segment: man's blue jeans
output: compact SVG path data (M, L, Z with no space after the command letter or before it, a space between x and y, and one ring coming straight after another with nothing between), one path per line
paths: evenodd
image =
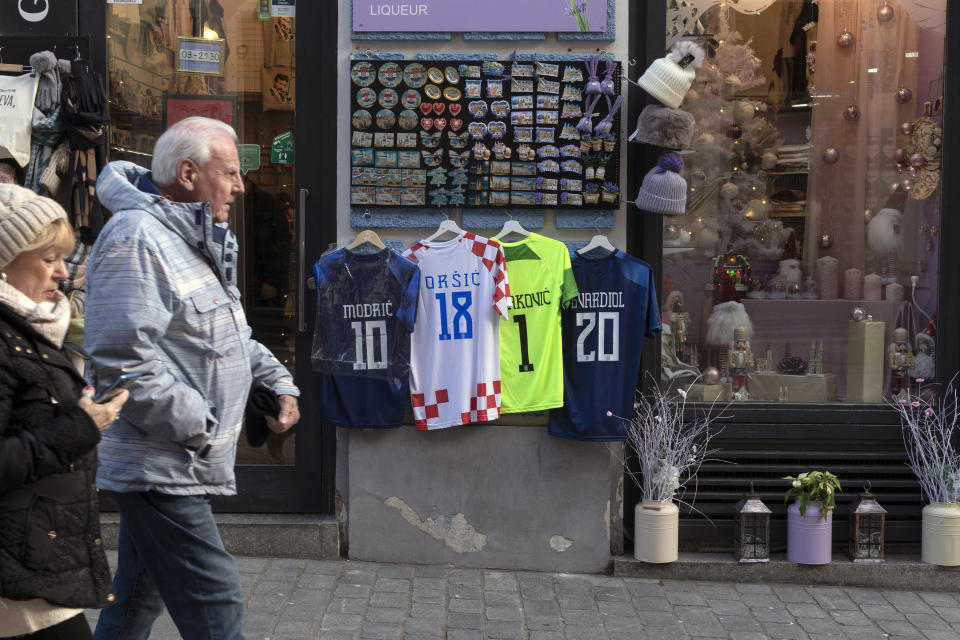
M148 639L153 623L166 606L182 637L192 640L242 640L243 599L240 579L235 560L224 548L207 498L203 496L177 496L151 492L136 493L111 493L120 513L118 566L114 576L115 601L102 610L94 636L96 640Z

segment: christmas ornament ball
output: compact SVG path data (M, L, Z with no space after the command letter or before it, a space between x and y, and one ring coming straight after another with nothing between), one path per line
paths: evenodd
M727 199L731 199L737 196L739 192L737 185L731 182L727 182L722 185L720 191L721 197Z
M909 179L904 179L899 186L900 189L908 192L912 190L913 184L913 180Z
M878 9L877 14L877 18L879 22L884 23L891 21L895 16L895 12L893 8L887 2L883 2L885 3Z
M913 153L909 158L909 163L911 167L915 167L920 168L925 162L925 157L920 153Z
M855 105L851 103L844 111L844 117L846 120L853 121L857 120L859 117L859 108Z
M864 214L864 218L865 222L869 222L872 217L872 211L869 209L865 209Z
M734 123L727 128L727 137L731 139L737 140L741 138L743 133L742 127L738 124Z
M858 322L863 321L866 317L866 311L863 307L857 306L852 309L851 316L853 320Z
M819 244L821 248L828 249L833 246L834 242L832 235L826 232L820 234L819 239Z
M835 164L839 160L840 156L839 151L834 147L827 147L823 153L823 159L826 163L831 164Z
M901 104L905 104L909 102L912 98L912 91L908 88L904 87L900 87L896 93L896 97L897 101Z
M896 148L894 154L894 160L898 163L903 163L906 157L906 151L902 148Z
M849 30L845 29L837 36L837 45L842 48L848 48L853 45L854 41L854 36Z
M716 384L720 378L719 372L717 368L712 366L704 369L702 376L704 383L710 385Z
M907 135L912 135L914 130L914 126L912 122L903 122L900 126L900 130L902 134Z

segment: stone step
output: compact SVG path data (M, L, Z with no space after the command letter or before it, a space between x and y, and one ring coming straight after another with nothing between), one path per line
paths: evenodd
M231 554L239 556L295 558L303 559L326 560L339 559L341 555L339 524L334 518L305 515L281 514L220 514L215 515L224 546ZM107 549L116 549L119 526L119 513L104 511L101 515L101 535Z
M639 561L630 556L618 556L614 558L614 575L620 577L748 583L788 583L806 585L854 586L868 588L960 592L960 567L941 567L921 562L919 555L888 555L884 563L853 563L845 555L834 554L832 562L824 565L803 565L786 561L786 554L773 554L768 563L740 563L733 559L732 554L716 553L681 552L676 563L654 564Z

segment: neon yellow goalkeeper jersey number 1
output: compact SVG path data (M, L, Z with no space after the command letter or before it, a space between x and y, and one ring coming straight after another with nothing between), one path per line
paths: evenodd
M561 307L578 295L568 250L561 242L531 232L526 239L513 243L502 243L510 282L512 302L508 317L501 319L501 343L500 347L502 413L511 413L537 411L563 406L562 352L560 314Z

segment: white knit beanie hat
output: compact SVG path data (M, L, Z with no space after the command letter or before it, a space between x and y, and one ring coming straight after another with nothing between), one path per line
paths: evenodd
M5 267L34 242L42 230L59 218L67 219L65 211L55 200L40 196L27 188L11 184L0 184L0 267Z
M643 180L635 202L638 208L650 212L668 215L681 215L685 213L687 194L687 184L684 178L679 173L683 168L683 161L680 155L671 152L661 155L657 165L647 173Z
M704 55L703 48L693 41L684 40L675 43L668 54L663 58L655 60L640 78L638 84L652 96L668 107L677 109L695 79L695 68L701 65Z

